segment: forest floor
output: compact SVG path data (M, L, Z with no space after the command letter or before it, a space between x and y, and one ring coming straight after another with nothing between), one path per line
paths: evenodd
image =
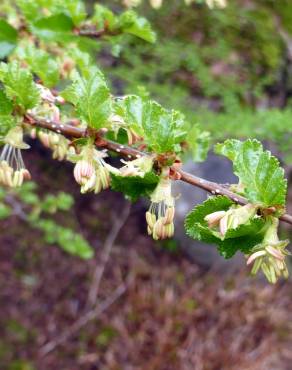
M291 282L281 282L272 287L264 281L249 278L245 267L234 275L220 275L211 269L204 270L187 259L173 243L154 243L145 233L143 206L139 203L131 207L130 214L111 249L111 254L102 277L95 304L100 308L104 301L113 297L117 287L125 290L105 311L88 320L88 313L92 310L88 303L88 294L94 283L93 272L97 266L102 266L102 252L106 237L113 232L113 224L119 220L127 204L121 195L107 191L98 196L86 195L81 197L66 167L59 179L57 174L62 166L57 165L51 173L35 161L33 172L41 177L41 191L48 189L59 190L61 180L63 189L75 195L76 203L69 216L58 216L60 223L72 224L76 229L80 230L96 249L95 258L89 261L84 261L66 254L57 247L44 245L40 234L28 228L26 224L14 217L0 223L0 235L0 370L222 370L287 370L291 368L291 322L289 318L291 311ZM76 321L80 324L80 318L85 321L77 328Z

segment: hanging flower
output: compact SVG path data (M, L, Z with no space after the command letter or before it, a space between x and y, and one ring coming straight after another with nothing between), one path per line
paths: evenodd
M62 97L58 96L54 96L50 90L42 85L38 84L36 84L40 92L41 97L41 101L37 106L32 109L28 110L28 113L34 116L44 119L52 121L55 123L59 123L60 121L60 111L58 107L59 106L56 106L57 103L62 104L64 103L64 99Z
M227 0L206 0L207 5L210 9L217 8L215 7L222 9L226 7L227 5Z
M120 175L125 176L138 176L143 177L144 175L152 170L154 159L154 157L150 156L143 156L141 157L131 161L126 161L122 160L120 161L126 165L121 168L120 169Z
M46 101L42 101L42 102L32 109L28 110L28 113L38 118L47 120L52 121L55 123L60 123L60 111L58 107L54 104L50 103Z
M60 104L64 104L65 101L63 97L60 96L56 96L52 94L51 90L40 84L36 84L36 85L40 92L41 99L50 103L54 104L58 103Z
M61 161L65 159L66 158L68 154L70 141L63 136L53 132L45 130L40 130L35 134L34 132L33 135L37 135L43 145L48 148L52 150L53 154L52 153L53 158Z
M244 224L256 216L257 206L252 204L248 204L244 206L234 206L227 211L217 211L206 216L205 216L204 220L207 221L209 228L217 228L223 238L229 229L234 229L243 224Z
M123 0L123 4L127 7L129 8L133 7L137 7L139 4L140 6L141 0Z
M0 183L7 186L12 187L18 187L22 185L23 181L31 179L31 176L29 172L25 167L22 157L21 150L24 149L28 149L30 146L23 141L23 131L22 127L18 126L11 129L10 130L4 139L5 144L0 157Z
M158 9L162 6L163 0L150 0L150 2L151 6L155 9Z
M71 160L76 163L74 170L74 176L77 183L81 185L81 193L93 191L98 194L101 190L106 189L110 186L110 171L113 168L104 162L103 158L107 155L105 153L100 151L96 150L92 144L90 144L83 147L81 153L78 155L74 155L70 156Z
M174 199L171 193L171 181L169 178L169 168L165 168L162 172L161 178L156 188L151 196L151 204L149 209L146 213L147 230L149 235L152 235L153 239L155 240L168 238L173 236L174 232L174 223L173 223L175 211L175 205Z
M254 247L251 254L247 258L247 265L253 264L251 272L252 275L256 275L260 268L270 283L276 283L278 278L283 277L288 279L288 271L285 259L289 252L285 249L289 242L288 240L280 241L278 237L278 228L279 220L276 218L272 218L272 222L270 226L267 230L264 239L261 243Z

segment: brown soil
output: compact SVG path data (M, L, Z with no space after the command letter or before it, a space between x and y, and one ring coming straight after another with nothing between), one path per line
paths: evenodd
M98 196L87 195L80 197L78 187L73 183L69 165L64 167L53 162L44 165L31 160L34 174L39 180L42 191L63 189L75 195L76 203L69 216L58 215L59 222L73 225L88 238L96 250L95 258L90 261L83 261L64 253L57 247L44 245L40 234L28 228L26 224L14 217L1 222L0 247L0 370L7 370L213 370L289 370L292 358L289 348L289 314L291 310L291 282L281 282L275 286L270 286L264 281L249 278L245 269L232 276L220 276L211 270L205 271L190 262L178 250L171 252L172 244L157 244L146 236L142 204L132 205L130 217L118 237L102 281L99 297L100 301L107 298L122 281L128 281L126 293L120 298L101 316L91 322L45 357L41 355L40 348L49 341L57 338L80 317L85 314L87 297L93 269L99 261L104 240L111 228L110 220L120 214L125 202L122 196L108 191Z

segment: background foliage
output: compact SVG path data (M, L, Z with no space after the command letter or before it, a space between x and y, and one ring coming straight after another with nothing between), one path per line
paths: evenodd
M270 1L256 0L252 1L240 0L230 0L227 7L223 9L217 8L210 9L204 1L193 1L189 7L181 0L164 1L160 9L153 9L146 0L136 8L150 20L158 34L158 42L153 45L146 45L139 42L124 41L120 45L115 44L111 51L115 56L110 63L107 57L104 61L104 65L112 77L113 85L118 92L148 93L164 105L183 111L191 123L199 123L211 132L215 141L230 136L258 138L275 142L285 155L288 162L291 162L292 118L291 95L292 84L291 47L291 4L288 0ZM112 1L113 6L119 8L119 1Z

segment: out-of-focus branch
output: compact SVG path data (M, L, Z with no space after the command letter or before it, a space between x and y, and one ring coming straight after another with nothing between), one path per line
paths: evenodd
M94 308L86 313L86 314L82 316L76 321L66 330L59 335L56 339L49 342L43 346L40 350L40 355L45 356L59 346L65 342L71 337L76 334L79 330L91 321L98 318L115 302L124 294L126 290L126 284L121 284L109 297L99 304Z
M99 38L100 38L106 34L106 30L105 29L97 30L92 29L88 28L90 29L76 29L74 32L75 35L81 36L98 39Z
M124 206L122 214L116 214L113 221L113 225L104 243L103 251L102 252L99 263L96 266L94 270L91 284L89 289L88 298L88 304L92 307L96 306L100 285L101 281L104 274L105 269L109 259L111 251L118 235L125 224L129 216L131 207L131 203L129 201L125 207Z

